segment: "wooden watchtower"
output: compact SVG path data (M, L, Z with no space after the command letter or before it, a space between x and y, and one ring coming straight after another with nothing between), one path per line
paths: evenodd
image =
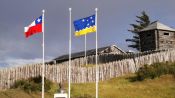
M145 28L140 31L139 33L140 41L141 51L144 52L142 51L157 50L161 50L166 49L175 48L175 29L172 28L157 21L156 21L152 23Z

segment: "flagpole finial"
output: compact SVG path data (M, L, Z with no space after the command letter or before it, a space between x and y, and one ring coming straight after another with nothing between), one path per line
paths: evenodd
M43 8L42 12L45 13L45 10Z
M98 11L98 8L95 8L95 11Z
M69 11L73 10L71 9L73 8L69 8Z

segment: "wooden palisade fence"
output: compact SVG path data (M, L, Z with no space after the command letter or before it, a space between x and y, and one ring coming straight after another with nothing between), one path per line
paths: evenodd
M99 80L101 81L116 77L121 76L125 74L132 73L136 72L140 67L146 64L152 64L158 62L167 62L165 61L174 62L175 60L175 50L168 50L166 51L156 52L150 53L144 54L146 55L133 56L125 59L113 61L112 62L104 63L99 64ZM41 75L42 71L42 65L40 64L35 64L33 65L27 65L18 67L10 68L4 68L0 70L0 89L8 89L16 80L23 79L27 79L31 77L35 77ZM80 65L76 65L81 63L77 62L78 60L74 59L76 60L72 60L73 65L71 71L72 69L71 77L72 83L80 83L95 82L95 75L96 71L95 70L95 66L89 67L81 67ZM67 81L68 77L68 64L67 62L63 62L63 63L52 65L46 65L45 70L45 77L50 80L57 83L63 82ZM81 64L84 64L82 61Z

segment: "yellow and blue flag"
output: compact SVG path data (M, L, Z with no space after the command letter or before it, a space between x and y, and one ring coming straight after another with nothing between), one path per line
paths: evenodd
M84 35L90 33L96 32L95 19L95 15L91 15L91 16L77 20L74 21L73 24L74 22L75 32L75 36L79 36Z

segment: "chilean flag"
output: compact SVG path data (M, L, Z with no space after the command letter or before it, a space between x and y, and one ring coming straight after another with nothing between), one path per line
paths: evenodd
M33 35L34 34L43 32L42 31L42 16L39 17L29 25L30 26L24 27L25 38L26 37L27 38Z

